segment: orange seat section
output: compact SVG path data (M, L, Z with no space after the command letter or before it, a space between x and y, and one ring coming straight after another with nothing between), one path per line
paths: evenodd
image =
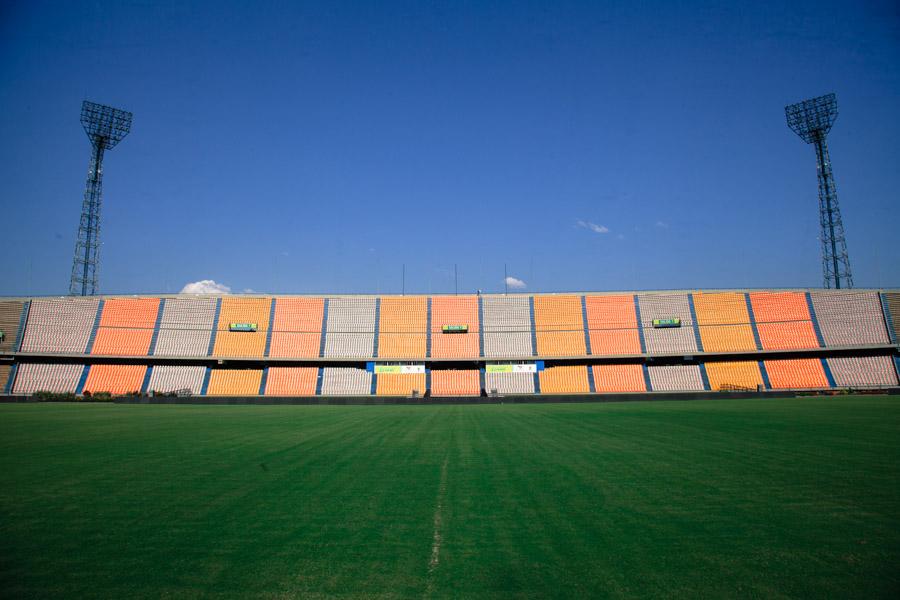
M805 358L801 359L776 359L763 361L772 388L777 389L802 388L825 388L829 387L820 359L814 358Z
M311 396L315 395L318 373L319 369L315 367L269 367L264 395L279 396Z
M105 301L91 354L100 355L117 355L140 356L148 354L159 309L160 298L110 298Z
M768 350L800 349L820 347L810 316L806 295L800 292L752 292L749 294L762 348Z
M613 295L611 296L586 296L585 301L591 349L591 355L628 355L641 353L640 340L634 298L629 295Z
M539 373L539 377L541 394L560 394L589 393L590 389L587 374L587 370L585 366L559 366L547 368Z
M706 293L698 292L692 295L704 352L732 352L757 349L751 325L744 294L731 292L719 293Z
M750 324L742 325L700 326L700 333L704 352L725 352L756 351L756 344Z
M238 357L260 357L264 356L271 305L271 298L257 298L223 297L218 324L213 356ZM252 332L233 332L228 330L231 323L255 323L258 331Z
M437 296L432 298L431 311L431 358L460 358L467 359L480 357L479 336L480 326L478 310L478 299L474 296ZM445 325L468 325L468 332L464 334L458 333L444 334L441 329Z
M269 356L281 358L313 358L319 356L324 309L324 298L277 298L275 304L275 313L273 323Z
M638 364L626 364L624 365L596 365L592 367L596 392L602 393L625 392L647 392L642 366Z
M384 373L376 375L376 394L390 396L410 396L414 390L418 391L419 395L424 395L426 381L424 373L407 374L395 373Z
M758 363L754 361L732 361L730 362L706 362L705 366L711 389L715 390L744 389L757 390L759 386L764 385Z
M378 342L378 356L389 358L425 358L427 346L427 297L383 297L380 303L379 337Z
M207 396L253 396L258 395L262 376L262 370L222 369L213 369L210 374L210 378L207 392Z
M433 370L431 373L431 396L479 396L481 391L480 377L478 370Z
M147 367L146 365L91 365L83 391L93 393L108 392L114 394L123 394L140 391L142 386Z
M533 297L537 348L538 356L581 356L586 355L583 316L580 296L570 295L537 295Z
M764 350L777 350L811 348L819 347L813 324L810 320L803 322L763 323L757 324L761 344Z

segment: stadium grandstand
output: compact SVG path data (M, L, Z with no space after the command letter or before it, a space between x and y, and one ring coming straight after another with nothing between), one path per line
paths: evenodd
M7 395L51 393L134 395L173 394L216 397L313 397L367 396L439 398L523 395L651 394L655 392L782 391L891 388L899 384L900 290L816 290L691 291L433 296L124 296L8 298L0 300L0 385Z

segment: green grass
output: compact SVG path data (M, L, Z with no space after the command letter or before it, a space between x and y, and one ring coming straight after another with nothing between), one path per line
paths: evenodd
M847 397L843 398L554 405L418 406L281 406L0 405L0 597L170 597L709 597L897 597L900 581L900 397ZM437 565L431 565L437 537Z

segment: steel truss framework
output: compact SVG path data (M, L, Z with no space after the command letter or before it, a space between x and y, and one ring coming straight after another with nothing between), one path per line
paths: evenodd
M838 114L835 95L833 93L786 106L785 111L788 125L804 142L815 145L817 164L818 186L824 288L853 288L853 283L842 220L826 140L828 134Z
M133 113L86 101L82 103L81 122L92 145L92 150L75 248L70 284L70 295L93 295L99 293L99 280L100 220L102 196L102 164L105 151L114 148L130 131Z

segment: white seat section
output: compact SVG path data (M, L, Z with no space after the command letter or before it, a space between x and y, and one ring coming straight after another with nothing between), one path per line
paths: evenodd
M372 373L362 369L337 367L335 368L323 368L321 396L371 395Z
M653 391L702 391L704 388L699 365L665 365L661 366L648 366L650 380Z
M698 351L693 320L691 316L689 301L687 294L638 294L638 301L647 354L692 354ZM681 326L676 328L665 328L653 329L653 319L668 319L677 318L681 320Z
M494 390L501 394L531 394L535 393L534 384L534 375L531 373L485 373L485 388L488 395Z
M815 314L826 346L847 346L877 344L888 344L889 340L880 301L876 292L860 292L849 290L817 290L810 293Z
M206 367L200 366L159 365L153 367L148 387L148 391L168 393L189 388L194 396L201 393Z
M325 357L348 358L368 358L373 356L375 337L375 298L329 298L328 312L326 326Z
M880 356L854 357L836 357L828 358L827 362L834 378L836 385L840 387L863 386L893 386L899 384L891 356Z
M155 356L208 356L209 344L215 316L216 298L166 298L154 353Z
M96 319L99 302L99 298L88 298L76 297L70 298L38 299L33 301L29 312L26 330L22 348L22 352L80 353L85 353L92 329Z
M41 391L60 393L75 393L79 379L84 369L84 365L60 364L45 364L25 363L19 365L17 371L13 389L14 394L31 394Z
M483 307L484 353L485 357L529 358L533 356L530 304L528 296L482 296Z

